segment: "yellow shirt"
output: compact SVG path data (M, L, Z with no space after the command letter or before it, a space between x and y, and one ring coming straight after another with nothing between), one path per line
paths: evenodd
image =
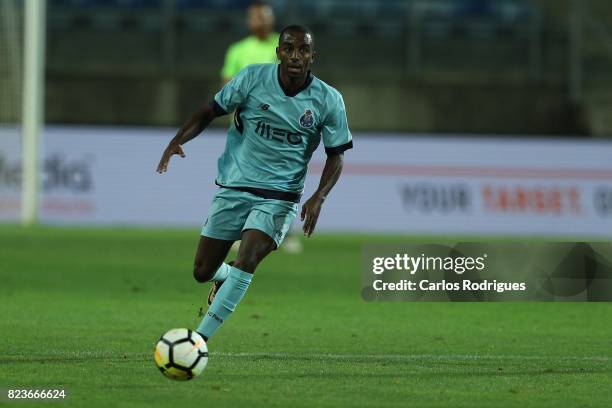
M272 33L263 41L254 36L250 36L231 45L226 53L224 65L221 71L221 75L224 80L230 79L235 76L238 72L250 64L263 63L274 63L278 62L276 55L276 48L278 45L279 33Z

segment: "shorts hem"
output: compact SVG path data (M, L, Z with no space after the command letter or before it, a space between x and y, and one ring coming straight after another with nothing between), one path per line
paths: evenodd
M240 235L236 236L238 237L221 234L213 233L209 231L204 231L202 230L200 235L203 236L214 239L229 241L235 241L240 240Z

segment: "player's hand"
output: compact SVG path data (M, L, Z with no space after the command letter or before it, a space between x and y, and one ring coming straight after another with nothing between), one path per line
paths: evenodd
M303 229L304 233L309 238L314 231L321 209L324 199L325 198L315 193L314 195L305 202L302 208L301 215L301 220L304 221Z
M176 154L183 158L186 156L183 150L181 145L177 144L170 144L164 151L164 152L157 167L157 173L161 174L167 171L169 161L172 156Z

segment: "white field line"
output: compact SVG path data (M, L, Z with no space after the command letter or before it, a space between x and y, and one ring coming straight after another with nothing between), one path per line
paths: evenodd
M600 361L605 362L612 361L612 356L535 356L531 355L527 356L517 355L473 355L459 354L453 355L425 354L321 354L317 353L309 354L275 353L259 353L243 352L239 353L223 352L211 352L209 356L232 357L276 358L305 358L326 359L349 360L378 360L382 359L395 360L420 360L424 359L439 360L559 360L582 361Z
M218 357L239 358L301 359L335 360L360 361L394 360L399 361L416 361L421 360L442 361L465 361L492 360L509 361L513 360L520 361L578 361L607 363L612 361L612 356L540 355L542 356L526 355L447 354L369 354L305 353L243 352L225 352L211 351L209 355L213 359ZM55 350L50 351L40 355L30 353L26 355L22 354L6 354L2 356L9 361L21 361L26 362L30 359L43 358L54 358L58 360L69 359L79 360L96 359L118 359L139 358L148 359L152 353L144 352L92 351L94 350L70 352Z

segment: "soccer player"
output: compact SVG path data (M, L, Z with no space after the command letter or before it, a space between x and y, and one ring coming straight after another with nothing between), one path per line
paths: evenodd
M249 6L247 10L247 24L251 35L231 45L226 53L223 67L221 71L221 77L223 85L230 81L236 74L249 65L259 63L275 63L278 61L276 53L276 48L278 44L279 34L273 31L275 18L273 8L267 3L263 1L254 1ZM302 252L302 245L299 239L293 234L290 229L283 243L282 249L289 253L296 254ZM231 249L239 249L239 241L236 241Z
M279 246L297 213L309 161L322 138L327 157L318 188L302 206L301 215L304 234L309 237L314 232L323 203L340 176L343 165L343 152L352 147L352 137L348 128L344 103L339 92L314 76L309 69L315 55L314 35L305 27L293 25L286 28L281 32L276 52L281 64L257 64L245 68L216 94L210 104L195 112L187 123L183 125L165 150L157 168L158 174L167 171L169 160L174 155L185 157L182 145L195 137L207 127L215 117L234 112L235 125L229 129L225 149L218 161L218 172L216 183L220 188L213 201L203 227L194 263L194 277L199 282L213 281L217 289L209 308L197 330L206 340L210 339L225 320L231 315L249 287L257 266L268 254ZM236 259L230 264L224 262L232 243L239 238L241 242Z

